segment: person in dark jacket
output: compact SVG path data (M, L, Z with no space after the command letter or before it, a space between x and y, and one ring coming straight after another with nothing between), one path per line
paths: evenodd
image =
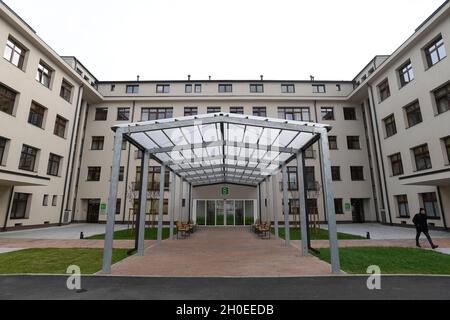
M424 234L427 238L432 248L434 249L438 248L438 246L434 244L429 233L427 217L426 210L423 208L421 208L419 213L414 216L413 221L413 222L416 227L417 232L416 239L416 246L420 248L421 247L419 241L419 240L421 233L425 233Z

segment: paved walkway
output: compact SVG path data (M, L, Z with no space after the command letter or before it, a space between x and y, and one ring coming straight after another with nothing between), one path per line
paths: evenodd
M159 246L152 246L147 248L143 257L133 256L119 262L112 267L112 275L140 275L163 276L222 276L261 277L274 276L272 277L307 275L330 275L330 265L314 257L301 257L300 252L291 246L287 247L280 241L275 239L267 240L260 239L247 228L202 228L189 238L181 240L166 240Z

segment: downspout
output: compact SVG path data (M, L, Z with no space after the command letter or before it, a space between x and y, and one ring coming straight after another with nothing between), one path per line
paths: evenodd
M321 147L319 143L318 145L318 152L319 162L321 165L319 166L320 172L321 181L323 181L323 171L322 162ZM316 123L319 123L318 117L317 106L317 100L314 100L314 107L315 117ZM323 195L322 198L323 203L323 207L326 208L325 197L325 195ZM327 214L325 208L324 210L324 216L325 224L327 221ZM306 190L307 192L307 187L306 178L305 181ZM306 199L308 199L307 195L306 194Z
M7 225L11 209L12 203L14 192L14 186L12 186L11 191L11 192L8 204L7 209L5 216L5 220L3 228L3 231L6 231L7 227Z
M130 167L131 149L131 145L128 146L127 162L127 166L126 170L124 199L123 214L123 223L125 223L126 217L127 200L128 194L128 186ZM132 109L131 114L131 123L134 123L134 119L135 107L136 101L133 101ZM134 203L132 203L133 208L134 207Z
M71 166L73 170L75 154L72 155L74 138L75 134L75 129L79 126L74 124L76 120L78 125L80 118L79 112L81 109L81 95L83 94L83 90L84 84L79 87L75 113L74 122L72 129L70 145L69 150L69 157L67 165L64 186L64 190L61 204L61 208L59 222L58 226L62 226L62 221L64 210L64 204L66 196L66 192L70 194L70 186L69 184L69 189L67 192L67 188L69 169ZM73 171L70 172L70 183L71 185L73 176ZM66 208L68 209L68 204L66 204Z
M448 229L446 221L445 213L443 204L442 200L441 191L439 186L437 186L437 191L439 199L439 204L441 209L442 217L443 222L445 230L449 230Z
M372 106L375 125L377 139L378 141L380 160L381 165L383 174L382 173L384 183L385 201L386 199L387 206L388 216L389 214L390 225L393 225L392 217L391 214L389 197L387 187L387 181L385 171L384 159L383 152L381 146L380 130L379 129L378 118L375 109L375 103L373 91L373 87L369 84L366 85L368 86L370 93L370 102L369 107L370 105ZM381 186L381 189L383 189L383 186ZM376 150L376 145L375 148Z

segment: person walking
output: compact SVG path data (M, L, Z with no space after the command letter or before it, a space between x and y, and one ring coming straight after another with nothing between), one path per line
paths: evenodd
M419 241L419 240L421 233L425 233L424 234L427 238L433 250L434 249L438 248L438 246L434 244L429 233L427 217L426 210L423 208L421 208L419 213L414 216L413 221L413 222L416 227L417 232L416 239L416 246L420 248L421 247Z

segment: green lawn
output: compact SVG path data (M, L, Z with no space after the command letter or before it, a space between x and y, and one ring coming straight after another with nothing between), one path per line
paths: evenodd
M356 274L366 274L367 268L372 265L380 266L382 274L437 274L450 275L450 255L448 255L428 250L412 248L393 248L368 247L364 248L340 248L341 269L347 273ZM320 253L315 255L325 261L330 262L330 249L319 249Z
M311 240L329 240L328 232L329 231L320 229L316 232L311 231L310 234ZM353 240L366 239L364 238L359 236L342 233L338 233L338 239L341 240ZM290 228L290 239L293 240L301 240L301 236L300 229L298 228ZM279 233L280 237L284 239L285 235L285 228L280 226L279 231ZM274 231L276 230L272 229L272 233L276 232Z
M135 234L136 234L134 229L125 230L117 231L114 234L114 239L117 240L134 240L135 238ZM146 228L145 231L145 240L156 240L157 238L157 228L155 227L153 228ZM92 240L102 240L105 238L105 234L101 234L99 235L95 235L87 238L87 239ZM168 239L169 237L169 232L170 228L163 228L163 239ZM176 234L176 231L174 231L174 234Z
M101 270L102 266L103 249L27 249L8 253L0 254L0 274L36 273L40 274L44 273L49 274L66 274L67 268L72 265L76 265L80 267L82 274L93 274ZM127 257L127 249L113 249L113 264Z

